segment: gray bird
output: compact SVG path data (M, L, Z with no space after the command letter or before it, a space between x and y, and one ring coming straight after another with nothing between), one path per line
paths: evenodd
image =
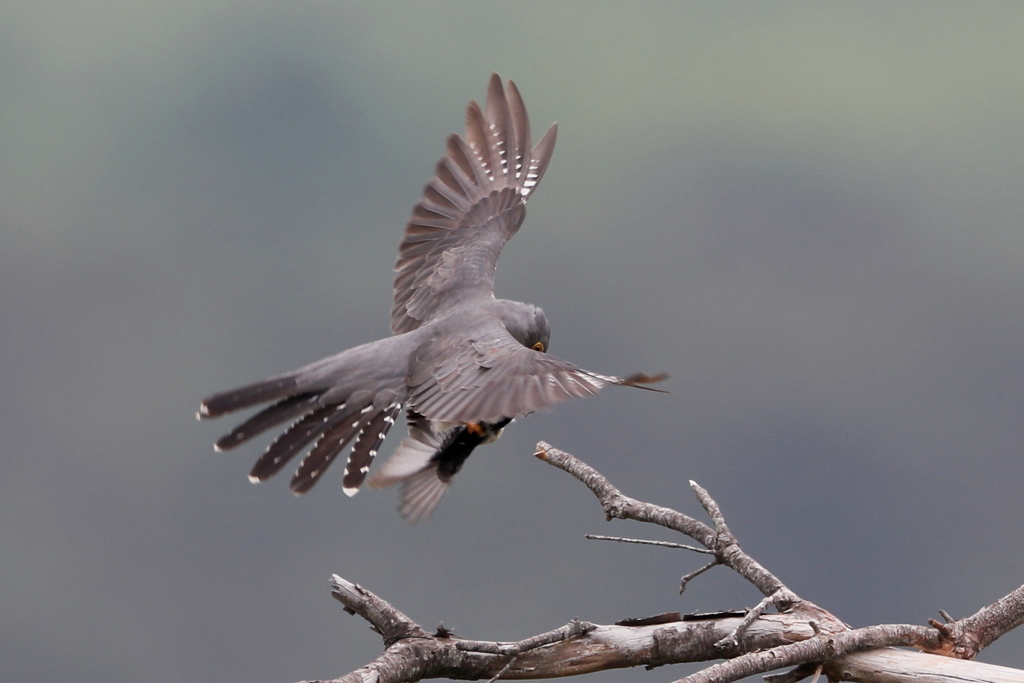
M206 398L196 417L205 419L266 403L271 403L216 442L217 451L229 450L284 422L292 423L270 445L249 474L254 483L271 477L296 455L306 452L289 486L296 495L310 490L340 452L352 441L343 481L344 492L351 497L358 491L385 436L405 408L410 433L369 483L378 488L401 483L399 513L411 523L428 517L474 447L495 440L511 420L570 398L596 395L603 385L641 386L665 378L639 374L624 378L596 374L546 354L551 330L542 310L533 305L493 297L495 266L502 248L523 222L526 203L545 173L555 144L557 125L553 125L535 147L531 147L530 126L520 94L511 80L505 89L496 73L490 78L485 111L474 101L467 106L465 138L453 135L407 225L397 261L390 337L358 346L290 372Z

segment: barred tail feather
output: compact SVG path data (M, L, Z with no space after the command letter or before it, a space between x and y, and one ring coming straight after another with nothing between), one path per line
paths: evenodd
M263 403L287 397L296 392L298 373L291 373L275 377L211 396L202 401L197 418L203 420L218 417L224 414L251 407Z
M215 443L215 449L219 451L226 451L236 447L248 441L262 433L286 421L297 418L312 411L319 405L319 395L311 393L303 393L277 402L249 418Z
M270 444L265 452L257 461L250 472L249 479L254 483L266 480L278 472L293 458L300 453L310 444L338 422L346 417L345 404L327 407L311 412L295 422L282 434Z
M372 404L359 410L346 410L342 416L332 422L331 426L322 432L313 447L300 463L289 485L290 490L297 495L304 494L312 488L337 456L358 433L362 420L361 412L372 410Z
M383 410L375 414L364 423L348 457L343 484L343 491L350 496L355 495L362 484L378 451L388 432L393 425L396 417L402 410L402 403L395 402L390 404Z

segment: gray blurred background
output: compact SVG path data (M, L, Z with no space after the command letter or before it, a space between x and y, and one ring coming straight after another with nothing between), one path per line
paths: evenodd
M760 596L724 569L702 577L680 599L677 579L703 560L666 550L586 542L585 532L670 537L623 522L608 524L582 484L530 457L540 438L586 459L630 495L700 515L686 482L692 478L713 492L746 549L798 592L855 626L966 615L1024 583L1024 6L1014 3L426 3L85 2L3 4L0 9L0 674L4 681L288 681L341 675L378 655L381 640L329 598L328 577L335 572L370 587L428 628L441 622L466 638L519 639L581 617L599 623L660 612L750 607ZM557 119L561 133L552 166L498 269L498 295L541 304L553 325L553 353L601 373L669 372L671 396L619 389L516 422L499 443L476 453L431 521L411 528L394 513L394 492L367 491L347 500L334 470L305 498L288 493L286 476L252 487L245 476L263 444L215 455L211 443L233 423L194 421L200 398L388 334L392 267L403 224L470 98L482 99L492 70L518 81L537 134ZM981 655L984 661L1022 668L1024 635L1015 632ZM693 668L608 673L591 680L668 681Z

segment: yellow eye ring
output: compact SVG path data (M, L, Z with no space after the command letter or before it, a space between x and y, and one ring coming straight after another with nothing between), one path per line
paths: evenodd
M536 342L532 347L533 350L538 351L543 353L545 350L544 344L541 342Z

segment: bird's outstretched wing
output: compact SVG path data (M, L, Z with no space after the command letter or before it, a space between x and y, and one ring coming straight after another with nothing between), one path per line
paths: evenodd
M391 328L395 334L411 331L469 298L492 295L496 262L504 243L517 231L525 216L524 204L542 178L554 148L557 126L553 124L535 148L531 148L530 124L520 94L511 79L504 89L499 75L493 74L489 83L485 112L473 101L468 106L465 138L453 134L447 141L447 155L442 158L407 224L397 260Z
M595 395L605 385L623 385L649 389L646 385L664 379L666 374L654 377L639 374L624 378L594 373L540 351L525 347L512 337L497 319L489 319L474 325L467 336L446 336L432 339L419 348L411 360L409 382L409 405L417 412L433 420L456 423L493 423L549 408L562 400Z

